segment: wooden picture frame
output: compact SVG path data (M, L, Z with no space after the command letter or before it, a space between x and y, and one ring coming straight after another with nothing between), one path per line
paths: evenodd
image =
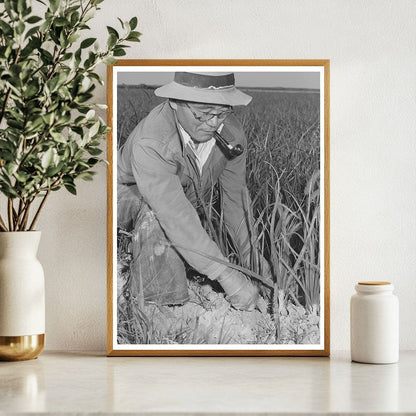
M108 67L107 76L108 109L107 122L111 129L108 134L107 159L109 163L107 180L108 210L107 355L112 356L330 356L330 336L329 259L330 253L329 110L330 60L119 60L116 65ZM155 88L172 81L175 72L235 73L235 87L254 98L245 108L236 108L236 117L244 128L247 139L246 181L250 195L249 204L254 226L252 244L259 256L266 259L270 287L266 286L253 275L249 276L257 285L265 301L262 308L250 312L240 311L228 304L220 285L213 283L197 272L187 269L191 300L181 306L160 305L145 302L142 277L138 271L137 241L141 232L118 228L117 215L125 211L117 208L118 193L117 151L134 127L161 101L154 93ZM217 220L212 219L213 229L208 227L206 232L219 244L230 250L229 236L219 242L212 235L223 235L220 208ZM250 266L264 277L264 269L250 259ZM226 252L227 258L238 265L237 254Z

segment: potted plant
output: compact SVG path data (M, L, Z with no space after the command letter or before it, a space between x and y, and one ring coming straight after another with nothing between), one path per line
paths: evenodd
M106 106L90 103L96 85L104 83L96 71L98 63L115 64L117 56L123 56L128 42L139 42L140 33L136 31L137 17L121 24L121 31L109 27L106 49L101 52L95 38L85 36L89 29L88 23L103 0L38 0L36 10L42 9L42 16L36 15L28 0L0 0L0 359L27 359L36 357L44 347L44 285L43 270L36 257L40 234L36 229L36 223L51 192L64 189L76 195L76 179L93 180L94 166L102 161L100 145L108 130L106 123L95 113Z

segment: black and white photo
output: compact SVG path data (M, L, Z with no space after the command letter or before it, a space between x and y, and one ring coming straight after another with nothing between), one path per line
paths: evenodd
M212 65L207 61L194 66L169 64L153 66L145 61L121 61L109 71L109 114L112 125L108 149L110 164L109 187L109 255L112 265L109 269L109 324L108 347L109 355L329 355L328 325L329 319L328 267L329 245L329 134L328 130L329 104L328 61L302 62L271 61L263 65Z

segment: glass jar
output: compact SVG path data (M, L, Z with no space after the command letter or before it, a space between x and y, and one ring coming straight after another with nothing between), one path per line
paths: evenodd
M398 361L399 355L399 311L398 298L392 294L394 287L390 282L386 282L368 281L370 282L359 282L355 287L357 293L352 296L350 308L351 340L351 360L364 363L383 364L394 363Z

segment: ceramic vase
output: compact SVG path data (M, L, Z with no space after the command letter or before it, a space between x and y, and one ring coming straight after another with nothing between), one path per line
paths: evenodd
M355 286L357 293L351 297L351 359L356 362L376 364L386 364L398 362L399 357L399 304L398 299L393 293L394 286L389 282L382 282L370 281L368 282L360 282Z
M0 360L14 361L34 359L42 352L44 347L45 329L45 293L43 268L36 257L41 235L40 231L29 231L25 232L0 232Z

